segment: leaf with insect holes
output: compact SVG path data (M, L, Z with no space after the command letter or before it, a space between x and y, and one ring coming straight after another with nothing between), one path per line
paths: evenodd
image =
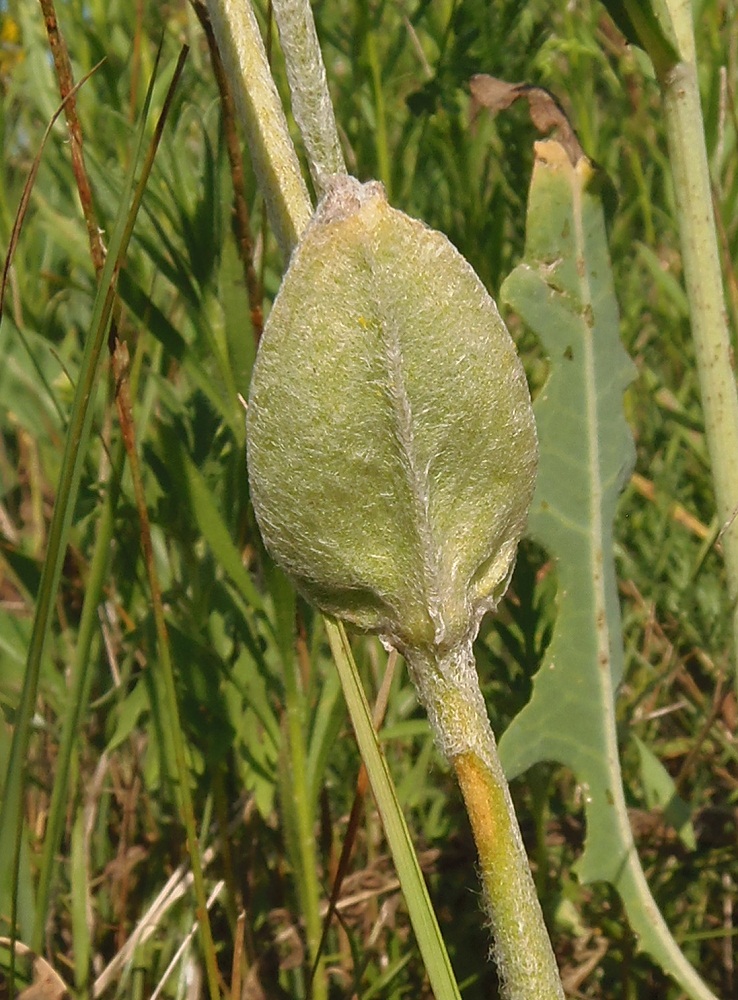
M585 156L573 164L569 153L556 141L536 143L536 159L528 203L525 259L505 281L501 294L539 337L551 360L551 372L535 403L541 443L540 475L531 511L530 531L555 561L558 581L557 620L544 664L534 678L531 700L512 722L500 741L500 757L510 779L539 761L556 761L571 768L584 792L588 836L576 870L583 883L605 880L618 890L639 943L694 998L713 998L672 937L651 895L634 844L623 792L613 699L622 675L623 647L614 558L613 521L619 494L632 469L634 445L623 411L623 394L635 371L620 342L618 316L597 174Z

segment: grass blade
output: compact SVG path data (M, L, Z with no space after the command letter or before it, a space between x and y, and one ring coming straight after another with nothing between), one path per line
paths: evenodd
M31 721L36 701L41 664L51 633L55 598L59 584L67 541L89 439L102 355L114 300L116 276L131 234L135 212L130 208L137 170L144 144L146 122L152 94L151 86L143 108L134 151L122 190L120 204L95 300L90 328L81 364L67 436L54 509L49 530L47 555L44 562L25 674L0 812L0 905L9 910L11 917L11 937L15 930L17 876L22 815L22 802ZM11 966L9 979L12 993L13 970Z
M371 711L367 702L345 631L335 620L325 617L325 626L335 663L338 670L358 744L393 857L417 940L436 1000L460 1000L460 995L446 949L413 847L412 842L378 738L371 719Z

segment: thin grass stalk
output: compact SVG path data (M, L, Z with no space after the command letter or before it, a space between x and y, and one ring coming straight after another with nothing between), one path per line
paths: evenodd
M666 130L672 171L686 285L705 424L705 434L711 462L717 510L725 562L734 641L735 685L738 692L738 460L738 398L721 270L698 80L691 5L678 0L666 0L681 61L658 74L663 93Z
M369 781L366 764L362 761L358 772L354 797L337 865L326 912L323 921L319 951L319 955L322 953L333 918L337 910L337 906L342 887L347 874L360 823L363 817L365 798L369 785ZM398 657L396 650L392 650L388 656L385 671L372 713L372 724L377 732L383 724ZM317 962L311 973L311 981L316 976Z
M246 952L244 944L245 936L246 914L244 910L240 910L237 918L235 934L231 974L230 994L233 1000L240 1000L242 993L243 970L247 972L247 963Z
M412 842L377 734L371 722L371 713L344 627L340 622L324 615L323 620L334 661L338 671L362 759L366 766L372 790L402 888L418 944L434 995L439 1000L460 1000L460 994L417 858L412 848Z
M97 631L97 611L107 571L125 455L122 442L119 441L112 462L112 468L103 510L98 520L96 541L85 589L85 594L75 648L75 656L69 680L68 702L63 721L52 791L42 851L36 898L36 915L31 946L36 953L41 953L48 919L52 881L66 816L66 803L73 752L77 741L80 723L86 714L89 685L92 641Z
M310 786L307 777L305 706L297 660L291 650L284 649L282 658L287 722L287 736L289 760L289 792L294 810L298 857L295 873L304 921L310 961L314 969L312 996L317 1000L326 1000L328 993L320 947L322 927L320 913L321 888L318 878L318 859L316 847L314 805L309 796Z

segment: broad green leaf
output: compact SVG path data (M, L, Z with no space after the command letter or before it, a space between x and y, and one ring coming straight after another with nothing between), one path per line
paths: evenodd
M640 944L694 998L713 997L675 943L651 895L637 856L624 802L613 700L622 675L623 656L620 615L613 558L613 522L618 496L633 464L633 442L623 414L623 393L635 372L619 341L617 312L603 214L590 163L582 157L574 167L558 142L538 143L528 206L525 259L503 284L502 297L540 337L551 361L551 373L535 404L541 452L538 482L529 524L530 531L555 560L558 577L558 616L544 664L534 680L531 700L501 737L500 754L509 778L517 775L538 761L556 761L572 769L585 792L587 827L585 850L577 866L582 882L607 881L619 891Z

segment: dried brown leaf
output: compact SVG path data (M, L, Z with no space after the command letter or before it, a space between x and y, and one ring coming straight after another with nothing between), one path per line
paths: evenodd
M528 102L531 119L536 129L543 135L551 135L565 150L574 167L585 154L571 124L564 111L554 96L544 88L532 86L522 83L510 83L485 74L477 74L470 79L470 89L474 100L478 106L484 107L494 113L508 109L518 98L524 98Z
M37 955L25 945L16 941L14 945L17 958L32 961L32 982L17 995L17 1000L68 1000L70 994L64 981L48 962L42 957ZM12 946L9 938L0 938L0 945L7 947Z
M521 96L520 90L525 84L509 83L486 74L477 74L470 79L470 87L472 95L478 105L485 107L494 113L509 108L513 102Z

